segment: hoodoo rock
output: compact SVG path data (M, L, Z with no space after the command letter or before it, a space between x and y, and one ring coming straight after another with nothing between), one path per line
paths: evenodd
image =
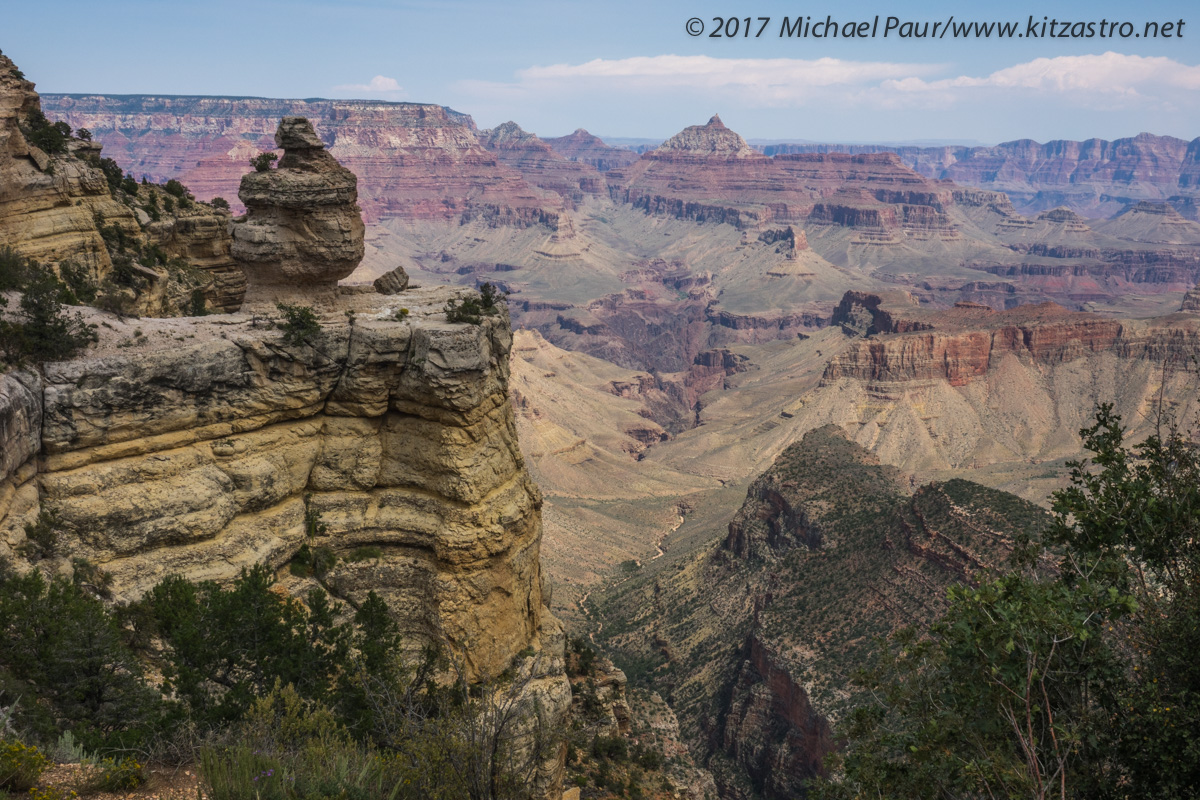
M274 141L285 152L277 168L248 174L242 180L239 195L248 213L233 223L233 255L247 276L246 304L264 304L291 298L312 302L331 299L335 294L337 281L348 276L363 258L365 230L357 200L357 177L328 153L308 120L302 117L284 117L278 128Z

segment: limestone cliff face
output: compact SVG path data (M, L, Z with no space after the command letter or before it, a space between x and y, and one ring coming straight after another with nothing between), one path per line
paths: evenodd
M444 637L466 651L475 674L495 674L508 666L520 650L559 630L545 608L539 562L541 499L520 457L507 390L510 330L502 317L478 326L446 324L441 314L447 290L414 291L403 296L411 321L396 322L382 305L362 307L354 321L326 320L312 342L291 347L244 316L198 320L189 329L199 341L177 341L179 327L166 320L141 320L146 345L117 349L102 341L101 354L46 366L44 380L22 373L6 375L0 385L0 420L6 500L0 549L10 554L23 538L22 525L41 502L79 532L59 557L86 557L112 573L121 596L136 596L169 573L224 580L259 560L282 566L303 542L304 495L329 526L328 545L340 551L371 544L385 550L380 560L340 564L328 578L338 594L355 601L372 588L384 595L411 635Z

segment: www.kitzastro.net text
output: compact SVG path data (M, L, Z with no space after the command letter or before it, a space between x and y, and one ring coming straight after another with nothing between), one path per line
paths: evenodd
M1039 39L1059 38L1076 39L1183 38L1185 19L1159 21L1087 20L1063 20L1046 16L1039 18L1030 15L1026 21L958 21L952 14L947 20L907 20L899 17L878 15L864 20L838 20L827 14L824 18L802 15L781 17L713 17L709 21L693 16L684 24L688 35L715 38L759 38L765 36L784 38L858 38L939 39L988 38Z

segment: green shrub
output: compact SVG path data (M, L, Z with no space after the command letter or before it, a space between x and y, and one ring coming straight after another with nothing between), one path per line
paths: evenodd
M169 179L164 186L164 190L169 194L180 199L186 198L188 194L187 188L179 181L175 179Z
M42 509L34 522L25 524L24 528L26 539L18 548L22 555L33 561L49 558L56 553L61 522L51 509Z
M95 301L97 293L97 285L90 270L84 265L71 260L65 260L59 266L60 277L73 296L76 304L89 304Z
M195 317L208 315L209 313L207 306L207 302L204 290L201 288L196 288L191 291L189 307L189 316Z
M213 198L209 203L214 208L227 211L231 209L229 202L222 197L218 196Z
M25 791L33 787L41 776L51 765L51 760L38 748L17 740L0 740L0 789L16 791Z
M256 172L265 172L271 170L274 164L278 159L278 155L272 152L262 152L250 159L250 163Z
M31 267L27 272L20 303L21 320L0 321L0 351L9 363L20 364L30 361L37 363L69 359L98 339L95 326L86 323L81 314L68 314L63 307L64 302L74 299L69 289L51 272Z
M360 546L349 553L344 559L348 562L358 562L368 560L378 559L382 557L382 551L380 547L376 546Z
M49 154L57 154L66 152L71 133L70 125L62 121L51 123L40 110L34 109L26 119L26 137L29 143Z
M99 763L100 773L95 782L96 789L107 792L120 792L133 790L145 783L146 778L144 766L131 756L126 756L119 759L106 757Z
M110 193L114 193L120 188L121 184L125 177L124 172L120 166L115 160L106 157L99 160L99 167L105 177L110 189Z
M504 299L505 294L497 289L493 284L485 282L481 284L478 296L468 296L459 301L449 300L444 308L448 322L481 325L483 316L493 316L500 312L498 303Z
M312 307L277 303L277 309L283 314L283 321L279 325L283 333L284 343L290 345L298 345L320 332L321 328L315 312Z

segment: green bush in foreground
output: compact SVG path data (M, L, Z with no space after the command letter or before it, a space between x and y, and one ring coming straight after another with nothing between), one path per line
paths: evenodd
M1099 408L1095 424L1080 432L1092 458L1071 464L1071 485L1053 496L1055 520L1045 537L1056 552L1028 544L1018 548L1012 569L976 586L951 588L947 614L924 636L909 630L894 636L875 667L857 678L875 699L854 712L842 731L849 745L833 764L834 781L818 781L812 796L819 798L1055 797L1176 799L1200 797L1200 662L1194 656L1200 649L1200 447L1174 429L1128 449L1118 417L1108 405ZM1055 575L1032 569L1049 555L1058 563Z
M25 791L33 787L41 776L51 765L51 760L36 747L28 745L18 740L0 739L0 790Z

